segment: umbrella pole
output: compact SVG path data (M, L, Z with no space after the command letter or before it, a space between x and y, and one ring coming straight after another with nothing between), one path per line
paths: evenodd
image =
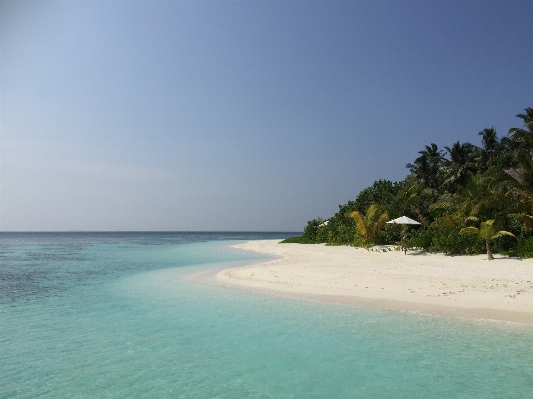
M407 238L407 225L403 225L402 228L402 241L405 241ZM405 256L407 253L407 247L405 246L403 248Z

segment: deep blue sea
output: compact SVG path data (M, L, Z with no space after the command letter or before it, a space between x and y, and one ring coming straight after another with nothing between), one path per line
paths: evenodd
M231 248L233 244L252 239L283 238L292 234L268 233L0 233L0 398L373 398L499 398L533 398L533 328L517 324L481 320L471 321L408 313L339 306L273 296L202 283L190 278L191 274L266 260L268 256Z

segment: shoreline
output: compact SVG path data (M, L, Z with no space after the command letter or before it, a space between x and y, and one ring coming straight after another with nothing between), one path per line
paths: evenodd
M402 251L374 252L359 248L318 244L278 244L279 240L258 240L239 244L232 247L278 256L280 258L261 263L219 271L214 278L220 284L273 294L330 303L388 310L398 310L462 318L487 319L524 323L533 323L533 260L498 257L493 261L486 261L486 255L466 256L456 256L410 252L406 256Z

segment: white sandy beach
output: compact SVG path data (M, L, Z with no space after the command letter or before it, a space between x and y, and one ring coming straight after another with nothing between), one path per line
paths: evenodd
M451 256L411 252L406 255L402 251L374 252L359 248L340 246L281 244L276 240L261 240L237 245L238 248L279 256L281 258L258 264L225 270L218 273L216 277L221 284L242 287L324 301L389 309L398 309L463 317L484 318L533 323L533 261L507 258L496 255L495 261L487 261L486 255L470 256Z

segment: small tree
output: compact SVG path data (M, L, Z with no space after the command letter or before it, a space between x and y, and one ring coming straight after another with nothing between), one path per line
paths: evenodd
M378 232L379 232L383 224L388 218L388 214L381 205L374 203L369 206L364 217L359 211L354 211L347 214L346 216L353 218L356 224L357 231L364 241L366 247L370 246Z
M304 229L302 236L302 237L306 238L311 241L316 241L319 230L319 228L322 224L324 221L319 217L308 222Z
M497 231L494 225L495 220L488 220L481 223L480 228L472 227L468 227L462 228L459 234L470 233L474 234L478 234L481 238L485 240L486 244L487 254L489 261L494 259L490 245L490 241L499 237L506 235L514 237L516 239L517 237L513 234L507 231Z

